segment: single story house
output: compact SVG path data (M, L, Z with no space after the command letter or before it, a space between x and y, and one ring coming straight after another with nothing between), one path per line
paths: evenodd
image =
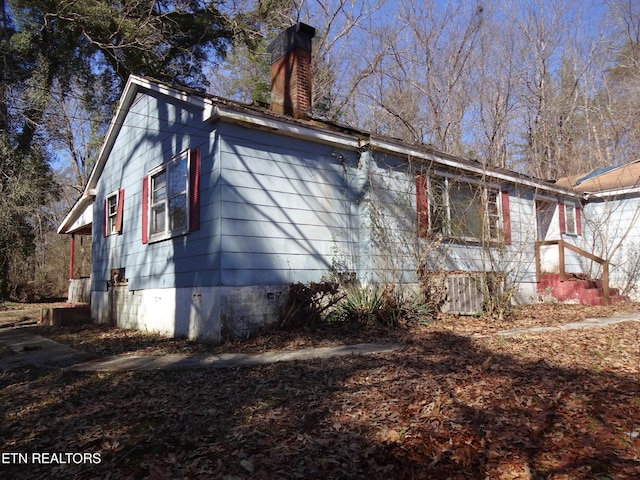
M86 189L60 226L59 234L92 234L91 309L93 320L130 328L158 331L168 335L219 341L224 330L240 335L276 318L292 283L318 282L331 274L355 276L358 282L415 285L425 271L446 275L450 311L466 310L458 301L469 293L469 281L460 282L461 272L497 272L513 286L517 302L537 302L546 289L540 287L542 273L585 273L588 267L580 253L599 233L590 231L585 217L601 212L605 197L583 191L570 182L554 184L438 151L427 145L413 144L332 123L308 114L311 103L310 51L314 28L299 23L283 32L271 47L272 101L270 107L246 104L136 76L128 79Z

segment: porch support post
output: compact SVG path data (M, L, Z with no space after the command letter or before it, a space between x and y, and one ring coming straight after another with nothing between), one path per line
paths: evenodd
M603 285L603 302L605 306L611 305L610 293L609 280L609 262L605 261L603 264L603 277L602 281Z
M558 250L559 258L559 278L561 282L564 282L566 279L565 265L565 261L564 242L561 240L558 241L558 245L559 251Z
M74 279L75 249L75 234L71 234L70 247L70 252L69 273L69 279L72 280Z

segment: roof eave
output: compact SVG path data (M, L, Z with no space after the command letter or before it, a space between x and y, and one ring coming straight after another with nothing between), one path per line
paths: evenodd
M454 168L464 170L481 176L493 178L497 180L529 187L533 189L541 189L554 194L567 197L582 198L582 194L569 188L559 187L552 184L548 184L534 179L526 178L516 173L509 173L493 169L479 162L477 165L472 165L470 161L462 161L454 157L428 146L415 146L413 147L398 143L379 137L371 136L370 141L370 146L377 150L382 150L391 153L409 156L421 160L439 164L446 167Z
M92 204L95 196L95 189L106 162L125 120L127 114L140 88L148 89L183 102L189 103L204 109L206 103L204 98L197 97L160 83L136 76L130 76L124 88L102 144L95 164L90 175L83 195L76 203L69 212L58 229L58 233L70 233L69 229L82 214L88 205L89 197Z
M74 233L73 226L74 224L93 203L95 199L95 190L86 190L83 195L74 205L63 220L57 231L58 234L70 234Z
M608 198L633 194L640 194L640 186L635 186L633 187L626 187L615 189L608 190L604 191L600 191L584 192L585 197L590 198L595 198L604 199Z
M204 116L205 121L211 121L220 120L241 125L256 127L263 130L270 131L275 131L288 136L303 139L310 139L325 144L334 145L338 145L349 148L357 149L363 147L363 139L356 136L335 131L325 129L311 125L305 125L299 122L293 121L283 118L275 118L267 114L261 114L255 111L242 112L211 102L206 108L206 112Z
M516 173L512 174L491 169L480 163L476 166L434 149L428 146L412 146L368 133L352 130L346 133L296 121L286 118L278 118L271 114L254 110L225 106L210 96L191 93L142 77L130 76L126 84L102 145L96 162L88 180L85 192L67 215L58 229L58 233L70 233L69 229L94 200L97 183L131 106L139 90L145 89L200 108L203 113L203 121L220 120L270 131L276 131L287 136L315 141L323 144L336 145L352 149L371 148L435 163L508 182L546 191L558 195L582 198L582 194L571 189L556 186L520 176Z

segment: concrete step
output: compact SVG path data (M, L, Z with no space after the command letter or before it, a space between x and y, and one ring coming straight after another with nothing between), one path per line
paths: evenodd
M585 278L575 275L567 274L565 281L560 281L560 274L550 274L541 274L537 289L538 293L543 294L548 292L556 299L562 302L571 302L592 305L604 305L604 297L602 285L602 281ZM627 297L620 295L619 289L615 288L610 288L610 304L628 301Z

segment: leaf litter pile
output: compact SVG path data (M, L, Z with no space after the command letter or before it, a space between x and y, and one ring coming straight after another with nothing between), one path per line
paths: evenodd
M506 323L477 318L444 317L426 326L407 326L396 331L347 330L327 332L274 333L223 347L253 352L338 343L338 333L343 333L342 343L400 341L404 348L393 353L217 370L87 373L25 369L0 373L1 452L84 452L100 454L100 463L0 464L2 478L157 479L204 478L235 479L347 479L640 479L640 323L631 321L605 327L503 336L482 336L501 329L537 325L552 325L613 312L573 306L541 306L522 310ZM88 327L47 332L86 350L103 343L112 345L105 351L163 353L215 351L219 347L201 346L180 340L164 341L143 334Z

